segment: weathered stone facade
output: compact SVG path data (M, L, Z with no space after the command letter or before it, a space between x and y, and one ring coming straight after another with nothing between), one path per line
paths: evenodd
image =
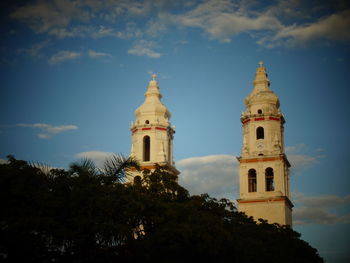
M284 151L284 117L280 110L279 98L269 89L270 81L268 80L265 67L261 63L257 69L252 92L245 99L246 110L242 113L241 118L243 129L243 143L241 155L238 159L240 163L240 187L239 210L254 218L256 220L260 218L267 220L270 223L278 223L282 225L292 225L292 209L293 205L290 200L289 171L290 165Z
M132 139L131 156L135 158L140 163L141 169L147 169L151 170L155 168L155 164L166 165L176 174L180 172L175 168L173 158L173 136L175 132L175 128L171 126L170 119L171 115L166 106L161 101L162 96L159 90L158 84L155 73L149 83L145 96L145 102L135 111L136 119L131 125ZM140 174L135 171L134 176Z

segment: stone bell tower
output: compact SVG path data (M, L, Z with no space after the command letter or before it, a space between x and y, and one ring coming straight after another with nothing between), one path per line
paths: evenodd
M237 200L239 205L239 210L254 218L256 220L260 218L267 220L270 223L278 223L282 225L292 225L292 209L293 205L290 199L289 170L290 164L284 152L284 117L280 110L279 100L276 94L269 88L270 82L267 76L266 70L261 61L256 72L253 91L245 98L246 111L242 113L241 118L243 129L243 143L241 156L237 158L240 164L240 199Z
M131 124L132 140L131 152L130 156L135 158L140 164L141 169L146 169L151 170L155 168L155 164L158 164L162 166L167 165L174 174L178 175L179 171L175 168L173 158L173 136L175 132L175 128L169 122L171 115L166 106L161 101L162 96L159 90L158 83L156 79L157 75L153 73L152 79L149 83L145 96L145 100L143 104L135 110L136 120ZM135 172L134 176L141 174Z

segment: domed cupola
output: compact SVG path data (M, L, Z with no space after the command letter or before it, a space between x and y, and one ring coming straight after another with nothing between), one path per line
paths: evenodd
M159 90L158 82L156 80L156 74L152 74L152 79L149 83L148 88L145 94L145 101L140 107L136 109L135 113L137 120L138 124L159 124L168 125L171 114L166 107L161 101L162 96Z
M256 72L255 79L253 82L254 88L250 94L245 98L246 114L259 114L263 113L274 114L279 114L279 100L277 96L274 92L269 89L270 83L266 70L262 62L260 62Z

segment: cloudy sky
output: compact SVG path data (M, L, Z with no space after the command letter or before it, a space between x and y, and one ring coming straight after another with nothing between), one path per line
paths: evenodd
M1 93L0 100L0 160L4 161L7 154L14 154L16 158L42 162L54 167L67 167L71 161L87 156L99 163L111 153L129 154L131 140L129 128L135 118L134 111L143 101L151 73L157 73L163 101L172 113L172 124L176 126L174 154L177 167L181 172L180 181L193 195L206 192L216 197L238 198L238 181L236 156L239 156L242 143L240 115L244 108L244 98L251 90L257 63L262 59L268 71L272 89L280 98L282 111L286 117L285 140L288 158L292 164L291 177L291 189L293 193L295 229L330 262L350 262L348 246L350 242L350 174L346 167L349 162L349 116L348 100L350 93L348 85L350 26L350 6L348 1L321 1L283 0L267 1L250 0L234 1L222 0L182 1L158 0L150 1L108 0L104 1L92 0L15 1L0 2L1 25L0 56Z

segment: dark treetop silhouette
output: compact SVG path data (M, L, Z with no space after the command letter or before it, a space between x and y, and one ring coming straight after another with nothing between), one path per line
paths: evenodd
M129 167L137 165L133 160L118 156L113 157L106 165L104 170L97 169L91 161L85 160L72 164L69 170L57 169L49 170L8 156L8 163L0 165L0 206L0 258L6 262L132 262L136 261L149 262L182 262L186 261L207 262L323 262L316 250L300 238L300 234L287 227L268 223L262 220L258 224L244 214L238 212L232 202L226 199L217 200L205 194L198 196L190 196L185 188L178 185L176 175L169 173L165 167L159 167L153 172L145 170L143 178L132 184L123 184L122 180Z

